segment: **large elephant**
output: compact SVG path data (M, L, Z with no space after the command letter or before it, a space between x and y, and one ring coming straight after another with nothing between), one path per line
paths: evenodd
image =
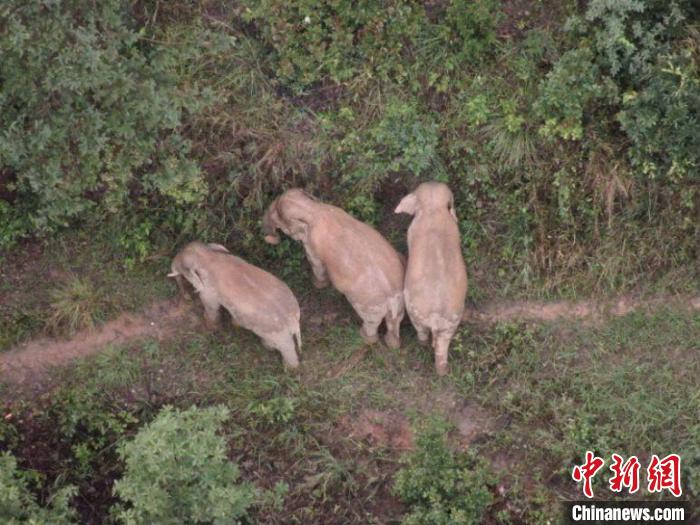
M408 231L408 245L409 251L404 288L404 297L407 311L421 342L427 342L431 332L437 374L444 375L447 371L449 344L462 319L467 288L467 273L460 246L460 237L452 192L444 183L428 182L419 185L414 191L403 198L396 209L395 213L407 213L414 216Z
M378 328L383 319L386 324L385 342L389 347L396 348L400 346L399 326L404 315L403 287L404 269L401 257L383 236L373 228L354 218L340 208L322 202L300 189L290 189L277 198L269 207L263 218L263 228L266 242L276 245L279 241L278 229L298 241L302 242L313 272L315 286L322 287L331 284L347 298L363 322L361 335L368 344L378 341Z
M183 278L192 284L204 306L207 326L213 329L217 324L221 305L229 312L234 323L253 332L261 338L264 346L278 350L281 354L286 365L293 369L299 366L297 349L301 352L300 309L297 300L287 285L273 275L229 253L226 248L218 244L206 244L196 241L189 244L177 254L172 263L170 276L176 278L180 291L184 294Z

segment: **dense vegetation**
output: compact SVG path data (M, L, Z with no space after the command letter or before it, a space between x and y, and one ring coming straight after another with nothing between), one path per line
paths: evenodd
M401 350L390 354L376 348L365 357L350 308L331 291L310 291L301 246L287 239L275 248L263 245L259 222L264 207L285 188L301 185L378 227L398 247L404 248L405 224L392 213L402 195L422 180L442 179L454 190L472 298L595 295L629 292L695 292L700 281L700 9L694 0L539 1L495 0L298 0L175 0L4 0L0 13L0 350L40 333L63 337L174 292L162 276L175 247L194 238L220 242L275 272L293 287L304 309L304 355L299 375L282 373L276 354L265 352L253 336L237 329L206 335L185 325L168 341L139 340L51 374L24 391L0 380L0 520L9 523L179 523L270 523L543 524L559 521L561 499L581 497L569 474L585 453L682 454L684 495L700 497L700 399L697 394L700 316L677 305L602 320L597 324L572 323L465 325L451 349L452 374L439 380L431 375L431 355L407 333ZM595 493L608 500L614 497L599 476Z
M141 260L174 237L208 237L235 242L253 254L259 242L257 223L262 207L285 186L304 185L367 220L382 224L404 190L423 178L447 180L456 192L467 257L498 268L504 284L519 291L542 281L547 292L632 288L642 276L687 276L698 256L700 97L698 7L693 1L593 0L580 10L574 2L499 3L494 0L419 3L397 0L384 6L376 2L251 0L232 5L226 2L121 1L4 2L1 13L0 118L0 242L6 246L29 234L43 236L72 224L121 224L115 243L134 260Z

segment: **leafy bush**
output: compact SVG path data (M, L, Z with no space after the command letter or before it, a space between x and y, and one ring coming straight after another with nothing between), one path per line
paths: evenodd
M129 505L120 509L116 516L126 524L154 523L167 524L198 523L231 524L247 516L247 510L256 500L257 491L250 484L240 483L238 466L228 461L226 440L218 434L228 417L228 410L221 406L202 409L195 407L182 411L168 407L163 408L155 420L142 429L133 439L120 447L119 453L126 465L124 476L115 483L115 493Z
M540 84L534 107L540 126L540 134L548 140L546 147L556 152L556 161L548 166L537 193L549 197L539 207L538 224L560 224L560 236L601 238L599 223L605 220L611 243L603 252L597 248L594 257L606 260L600 265L611 285L624 270L614 254L616 244L635 246L630 252L646 268L647 275L672 261L691 261L697 257L698 182L700 175L700 120L696 117L700 99L700 77L698 67L700 39L693 25L699 12L697 6L687 1L626 0L619 2L592 0L580 16L571 17L568 22L569 49L562 54ZM667 239L673 249L669 256L655 257L660 239ZM540 235L540 243L551 244ZM566 145L556 139L574 142Z
M658 57L655 64L649 69L648 77L639 90L629 90L624 94L619 119L623 129L632 142L630 157L633 165L639 168L641 172L652 178L658 175L669 177L671 183L679 183L686 177L700 181L700 119L698 113L700 106L700 70L698 64L700 57L700 36L696 33L687 40L687 45L672 53ZM683 207L692 213L693 203L693 192L683 192Z
M651 0L610 3L599 0L590 3L585 14L587 25L582 33L591 40L599 62L605 72L618 83L622 97L617 104L623 106L618 118L625 132L631 140L630 159L642 174L649 176L667 175L677 182L687 175L696 178L700 176L700 155L698 151L700 122L697 118L698 101L700 97L700 78L697 65L697 58L700 51L700 38L685 26L698 8L688 1L659 2Z
M588 5L583 17L573 17L569 22L570 31L578 42L574 48L564 53L542 84L541 96L538 102L539 113L544 122L541 132L548 136L558 135L566 139L582 139L584 114L594 115L596 107L602 106L608 114L620 109L618 119L631 142L630 160L643 176L669 175L677 181L686 175L697 177L700 173L700 157L697 138L700 134L700 121L696 118L700 89L697 59L700 49L700 38L685 25L696 9L691 3L683 1L665 2L630 0L615 2L593 0Z
M7 202L0 198L0 247L11 247L30 227L28 217L24 216Z
M436 16L431 17L420 4L404 0L394 0L388 3L378 3L367 0L348 2L344 0L305 1L291 3L278 0L249 0L242 11L242 18L256 25L264 41L271 48L277 76L287 85L298 92L327 80L339 83L354 81L363 84L374 77L391 82L409 83L415 88L420 85L419 78L424 78L429 86L436 86L440 92L447 90L452 73L469 64L478 63L496 44L494 0L453 0L437 8Z
M369 0L350 2L343 0L306 0L290 3L283 0L248 0L242 14L244 19L256 24L264 41L272 49L278 77L286 84L298 91L327 78L335 82L347 81L364 73L368 75L377 74L384 76L390 73L401 76L401 64L395 58L402 55L404 46L415 32L419 13L417 5L405 0L394 0L385 5Z
M444 170L440 164L437 149L439 138L437 125L430 116L420 112L415 105L396 99L389 101L384 108L380 118L364 129L355 129L349 127L347 133L338 143L341 154L340 162L343 173L342 181L352 195L347 205L351 210L366 220L371 220L375 211L375 203L372 197L375 190L392 174L401 173L417 178L429 172L439 177ZM358 117L346 114L344 118L357 122Z
M540 133L546 137L558 137L577 140L582 140L586 114L591 113L590 109L592 105L610 100L616 93L615 85L607 79L602 78L598 67L594 62L593 52L587 47L566 52L558 61L543 83L542 91L536 105L538 116L544 120L544 124L540 129Z
M49 409L45 414L48 424L55 426L60 433L62 443L70 446L71 455L65 458L65 471L70 472L69 479L82 490L90 483L99 472L110 469L116 461L113 446L125 435L128 428L138 421L128 410L105 399L102 390L92 385L81 384L81 388L65 388L54 391Z
M493 501L493 497L488 487L493 481L486 465L467 453L456 453L449 449L445 436L446 428L444 424L435 423L429 430L420 435L417 441L417 450L409 457L407 465L396 473L395 491L403 501L409 505L409 511L402 522L406 525L474 525L482 523L486 511Z
M177 89L177 79L168 68L167 53L161 53L130 25L122 1L114 0L96 3L83 0L56 2L11 0L0 8L4 27L0 35L0 105L4 108L0 117L0 169L10 173L15 217L28 217L28 223L21 226L44 232L51 231L96 208L111 214L123 210L134 195L163 197L176 206L198 202L206 193L206 186L195 163L189 159L190 144L178 131L184 113L195 109L200 104L195 97L183 97ZM17 221L11 230L0 232L3 237L16 236ZM7 204L3 203L0 212L5 216Z
M75 493L75 489L69 486L58 490L51 496L48 507L40 506L28 487L30 479L29 474L18 469L16 460L9 452L0 454L0 521L5 524L10 525L25 523L40 525L77 523L75 512L69 506L69 500Z
M670 50L673 38L682 31L682 23L693 8L690 1L684 0L667 2L656 0L625 0L614 2L603 0L592 0L587 7L582 19L576 16L569 21L570 28L583 39L588 39L595 50L600 63L609 73L613 77L624 83L635 83L650 65L655 62L655 57Z
M427 85L442 93L454 88L456 78L465 72L465 66L477 65L483 62L485 58L493 54L497 44L495 27L497 19L497 0L453 0L446 3L443 10L432 24L424 19L415 38L415 69L418 77L426 76Z

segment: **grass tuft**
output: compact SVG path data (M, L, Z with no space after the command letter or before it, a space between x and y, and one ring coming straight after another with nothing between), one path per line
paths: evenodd
M47 324L50 331L55 334L65 334L72 335L81 330L95 327L98 322L103 319L104 303L101 293L90 280L72 274L63 282L50 291L50 314Z

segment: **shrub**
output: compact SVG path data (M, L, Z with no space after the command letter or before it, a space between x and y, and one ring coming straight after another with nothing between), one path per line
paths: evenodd
M85 0L58 2L11 0L0 7L4 27L0 35L0 104L3 108L0 118L0 169L10 174L13 207L19 210L15 217L28 217L27 225L14 221L10 231L0 231L0 237L15 238L19 227L49 232L97 208L102 212L117 213L127 206L130 197L159 196L176 206L199 202L207 190L196 164L189 159L190 144L178 131L184 112L196 108L196 97L182 97L163 54L130 25L123 1L112 0L96 3ZM7 203L0 205L0 214L7 215Z
M614 2L603 0L592 0L587 7L582 20L576 16L568 22L573 32L579 32L582 39L589 41L596 52L599 62L611 76L623 82L637 82L648 66L654 63L655 57L670 50L674 36L678 35L685 17L684 12L689 13L691 6L687 0L666 2L657 0L625 0Z
M40 525L77 523L75 513L69 506L69 500L75 493L75 489L69 486L58 490L51 496L47 507L40 506L28 488L30 477L28 473L19 471L16 460L9 452L0 454L0 521L5 524L10 525L25 523Z
M69 334L73 334L79 330L94 327L102 315L104 302L94 284L88 279L72 275L68 279L51 290L49 295L51 312L47 324L54 333L65 331Z
M419 12L416 4L405 0L393 0L387 4L366 0L351 3L344 0L305 0L297 2L287 2L283 0L248 0L242 14L245 20L255 23L264 42L271 48L277 76L287 85L298 92L326 78L336 82L344 82L359 76L364 72L368 77L377 74L384 77L389 73L400 76L402 69L400 61L404 47L416 30Z
M110 470L117 461L114 446L126 433L129 427L136 423L137 419L124 408L108 400L101 389L92 385L81 384L79 388L66 388L56 389L53 393L49 410L46 411L47 423L55 427L62 443L70 446L71 455L65 459L66 476L82 491L100 474Z
M353 2L338 0L287 2L279 0L249 0L242 12L243 19L255 23L265 43L271 48L276 72L281 81L298 92L328 80L338 83L357 81L361 84L374 77L391 82L418 84L417 79L425 77L428 85L437 87L439 91L447 91L452 73L479 62L494 48L496 42L495 23L496 2L492 0L452 0L443 7L432 7L440 11L433 22L420 3L402 0L380 3L364 0Z
M559 60L543 82L541 92L535 107L536 114L545 122L539 132L547 138L555 137L578 140L582 139L584 127L586 123L585 116L591 113L591 107L596 104L614 99L616 92L615 85L608 79L603 78L598 67L594 61L594 54L588 47L568 51Z
M427 84L440 92L446 92L455 86L455 78L464 72L466 67L482 63L486 57L493 54L497 44L495 27L497 19L497 10L498 2L494 0L453 0L446 3L444 10L433 24L424 19L416 37L415 49L416 61L415 68L418 76L426 76Z
M618 85L621 96L617 103L623 108L618 117L624 131L631 140L630 159L642 175L653 178L659 175L669 175L675 183L687 175L700 177L699 147L700 123L697 118L697 110L700 97L700 78L696 60L700 52L700 37L687 27L698 8L684 0L668 2L628 0L614 3L597 0L590 3L585 14L584 36L591 40L598 64Z
M630 157L632 164L649 177L668 176L670 183L678 183L687 177L700 180L700 120L698 112L700 105L700 71L698 64L700 53L700 37L696 34L688 39L687 46L667 55L661 55L650 69L646 80L638 90L632 89L623 94L622 109L618 116L623 129L632 142ZM693 208L692 192L684 192L684 207Z
M482 523L486 512L494 499L487 485L492 482L487 466L467 453L456 453L449 449L445 437L445 424L435 423L431 428L419 436L417 443L417 450L409 457L407 465L397 472L394 490L404 502L409 505L409 511L402 522L406 525L474 525Z
M602 118L615 113L631 143L629 158L642 176L670 175L677 181L687 174L697 178L700 168L698 146L700 126L696 113L700 96L700 84L697 61L700 50L700 38L686 25L697 9L687 1L665 2L630 0L615 2L593 0L588 5L583 17L574 17L568 22L571 33L578 42L574 48L564 53L543 82L537 106L544 125L540 131L547 136L560 136L566 139L582 139L585 113L594 117L596 108L602 106Z
M697 213L699 204L697 186L700 173L700 124L696 110L700 105L700 73L698 66L700 39L692 21L697 20L698 8L688 1L628 0L617 2L592 0L581 15L570 18L568 25L571 48L564 52L540 84L535 110L540 123L540 132L544 137L577 142L568 146L551 139L548 147L576 153L566 162L550 166L548 200L540 213L567 226L568 232L579 234L587 229L595 238L600 236L599 222L606 218L608 235L624 238L647 267L647 274L672 261L691 261L697 257ZM655 244L655 239L631 240L640 236L630 224L643 228L652 226L656 239L674 239L672 257L655 258L645 253L645 243ZM614 257L608 257L601 267L616 275ZM617 229L614 215L624 216L625 229ZM575 166L575 155L585 162L582 169Z
M352 195L347 202L349 209L365 220L375 220L376 204L372 195L384 181L393 174L405 174L415 178L431 172L434 178L445 174L437 150L439 139L438 127L431 116L420 111L416 102L407 102L397 99L391 99L385 105L379 118L366 127L357 129L345 122L340 123L345 127L346 133L338 142L340 168L343 173L342 182ZM341 112L341 117L359 125L359 117Z
M158 524L198 523L231 524L247 516L247 510L256 500L257 491L250 484L240 483L238 466L228 461L226 440L218 434L228 417L228 410L220 405L204 409L193 407L184 411L168 407L163 408L155 420L142 429L133 439L120 447L119 453L126 465L124 476L115 483L115 493L129 505L120 509L117 514L118 519L127 524Z
M262 424L273 425L278 424L285 425L294 419L299 404L297 398L281 397L274 397L268 400L256 400L251 402L247 408L254 420L253 426L256 426L260 421Z

